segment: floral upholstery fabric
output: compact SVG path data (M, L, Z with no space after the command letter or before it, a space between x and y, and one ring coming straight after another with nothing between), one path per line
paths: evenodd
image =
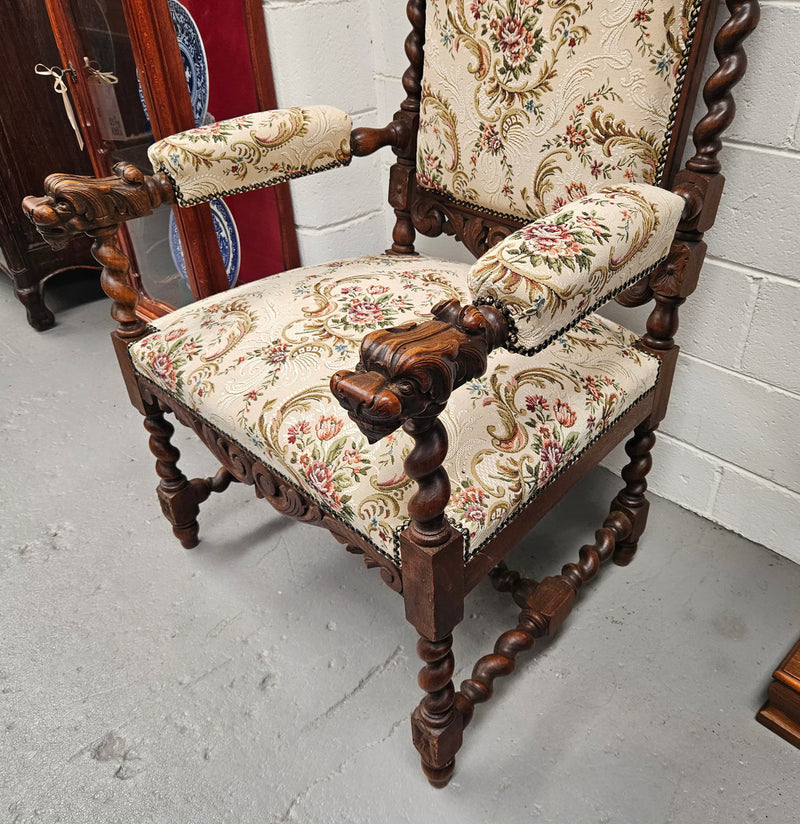
M701 0L432 0L428 0L420 124L418 138L417 180L421 186L438 190L457 200L500 214L531 219L539 217L608 183L641 182L659 184Z
M508 348L529 354L542 348L588 313L651 270L667 255L684 205L682 197L660 188L641 183L607 187L564 206L553 214L535 221L509 236L481 257L470 270L469 287L473 300L503 306L516 327Z
M423 258L367 257L290 271L201 300L153 322L156 331L129 347L135 369L231 438L399 563L398 534L407 523L407 504L417 485L403 473L403 462L412 440L401 430L371 446L329 392L329 378L336 370L356 365L361 339L370 329L430 318L429 309L443 298L467 299L467 265ZM491 354L487 374L456 390L442 418L451 442L445 465L453 485L447 516L465 535L465 558L469 558L504 523L578 455L597 435L655 385L659 361L633 347L634 334L596 316L590 316L534 357L498 350Z
M350 116L332 106L313 106L260 112L215 123L173 135L149 146L148 155L155 171L165 173L174 185L178 205L189 206L212 199L270 185L332 167L349 164L351 158L349 143L352 122Z

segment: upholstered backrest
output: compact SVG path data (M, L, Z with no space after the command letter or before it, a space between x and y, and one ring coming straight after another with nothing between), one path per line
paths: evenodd
M417 160L417 184L438 191L455 200L500 215L529 220L547 214L568 201L611 183L660 183L696 23L702 0L428 0Z

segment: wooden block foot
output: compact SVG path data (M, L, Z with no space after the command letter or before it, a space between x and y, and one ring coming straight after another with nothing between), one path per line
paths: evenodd
M449 782L453 774L455 765L455 758L443 767L439 768L432 767L426 764L424 760L421 760L422 769L432 787L439 789L444 788Z

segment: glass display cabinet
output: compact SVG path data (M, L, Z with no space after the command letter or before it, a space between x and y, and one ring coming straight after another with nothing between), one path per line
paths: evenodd
M0 31L0 44L5 64L0 75L0 248L0 274L9 277L13 284L15 295L26 309L28 323L39 332L54 326L55 317L44 301L44 283L57 274L70 278L75 270L96 266L90 252L90 238L80 238L58 253L49 247L23 213L21 202L25 195L40 191L44 177L53 170L88 175L93 171L86 153L73 135L61 96L53 91L57 77L37 74L37 62L42 70L52 66L60 68L60 59L42 0L8 0L3 4Z
M108 176L117 161L129 161L150 174L147 149L154 140L209 122L276 106L263 13L259 0L221 0L212 4L197 0L45 0L78 122L96 176ZM238 282L247 282L300 264L288 184L182 209L163 206L146 219L121 227L120 242L132 262L131 281L140 294L140 313L147 320L199 298L221 291Z

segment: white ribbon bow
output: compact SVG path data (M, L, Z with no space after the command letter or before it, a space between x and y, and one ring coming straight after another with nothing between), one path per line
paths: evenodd
M118 83L118 79L112 72L104 72L100 70L98 65L95 61L91 61L88 57L84 56L84 64L88 73L91 78L95 78L99 82L113 85Z
M84 142L82 136L69 96L68 88L63 76L65 72L59 67L47 67L43 64L39 63L34 68L35 74L43 76L52 76L54 79L54 91L61 95L66 114L76 136L80 149L83 150L84 146Z

